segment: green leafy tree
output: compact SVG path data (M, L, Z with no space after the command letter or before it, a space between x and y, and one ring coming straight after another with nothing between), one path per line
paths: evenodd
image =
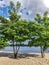
M4 40L5 39L0 37L0 49L4 48L5 47L10 45Z
M21 20L17 22L12 22L14 23L10 22L6 23L7 24L3 26L5 26L2 31L3 34L5 35L6 39L11 40L12 40L13 44L14 57L16 58L21 44L23 43L21 42L27 41L25 40L29 39L29 29L28 28L29 22ZM17 46L17 44L19 41L19 46ZM16 50L15 48L16 45ZM16 42L16 43L15 44L15 42Z
M10 4L12 8L9 12L10 16L9 19L10 17L10 21L6 22L8 23L3 23L2 25L3 29L2 30L2 34L5 35L6 39L8 39L9 42L11 40L13 45L14 57L16 58L20 47L21 43L27 40L28 38L29 40L29 34L28 36L29 30L28 28L29 22L21 20L20 19L19 21L20 17L17 13L18 13L20 7L20 3L18 1L16 6L17 7L15 7L13 2L10 2ZM18 41L20 45L18 47L17 45ZM16 49L15 48L16 45ZM15 16L14 17L14 15L15 15ZM16 44L15 43L16 41Z
M9 44L6 42L7 41L2 33L2 29L3 27L2 26L3 24L2 23L6 23L8 20L5 18L1 16L0 16L0 49L1 49L7 46L9 46ZM6 40L6 41L5 40Z
M16 33L15 40L17 43L18 41L21 46L22 42L23 42L29 39L29 29L28 28L29 22L21 20L20 21L16 23L16 28L17 26L16 31ZM17 52L16 50L16 58L20 47L19 45L18 49L16 45Z
M13 42L13 51L14 51L14 56L16 59L15 46L14 46L14 42L16 42L14 41L14 36L16 36L15 26L16 22L18 22L20 18L20 15L18 15L18 13L21 5L21 3L18 1L16 5L12 1L10 2L11 10L9 10L9 14L10 14L9 18L11 22L9 24L10 27L9 27L9 30L8 31L9 33L10 33L10 37ZM9 32L10 31L10 32Z
M11 9L12 10L9 10L10 17L9 15L9 17L11 21L16 22L20 19L21 16L19 15L18 14L21 4L19 1L18 1L16 5L11 1L10 3Z
M42 17L40 14L37 14L37 17L35 18L36 22L36 26L35 24L33 29L32 27L33 30L35 27L35 31L33 31L37 34L32 38L31 37L31 41L29 43L30 46L40 46L41 50L41 55L43 59L44 55L44 51L49 47L49 23L48 12L46 11Z

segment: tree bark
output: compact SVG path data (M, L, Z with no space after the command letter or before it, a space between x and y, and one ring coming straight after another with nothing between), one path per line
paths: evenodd
M43 46L41 46L41 57L44 58L45 54L44 56Z
M14 58L16 58L15 48L14 44L14 40L13 42L13 46Z
M20 45L16 51L16 57L17 59L18 52L20 48Z
M17 49L17 45L16 47L16 53L15 57L17 58L18 52L20 48L20 47L19 45ZM20 43L21 45L21 42Z

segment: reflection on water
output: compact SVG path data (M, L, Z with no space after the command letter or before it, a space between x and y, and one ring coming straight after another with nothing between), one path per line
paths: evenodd
M24 53L30 53L28 52L32 53L30 52L39 53L40 53L40 47L20 47L20 48L19 52ZM3 51L13 52L13 47L5 47L5 48L0 51ZM49 48L44 52L48 53L49 49Z

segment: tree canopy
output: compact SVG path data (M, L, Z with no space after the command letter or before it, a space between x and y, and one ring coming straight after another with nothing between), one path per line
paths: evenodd
M48 12L46 12L48 11L44 12L43 16L42 16L39 14L36 15L35 21L29 21L29 22L25 20L21 20L20 17L22 17L18 14L21 4L20 5L19 0L16 5L11 1L10 3L11 9L10 11L9 9L9 19L11 20L8 20L5 18L1 16L0 17L0 36L1 34L0 39L0 48L2 48L8 45L8 43L7 42L11 40L13 45L13 48L15 59L17 55L19 50L20 46L22 43L23 42L27 40L29 40L28 46L40 46L41 50L41 54L43 58L43 54L45 50L49 47L49 21ZM19 48L17 45L18 41L20 45L19 44ZM15 47L16 44L16 49Z

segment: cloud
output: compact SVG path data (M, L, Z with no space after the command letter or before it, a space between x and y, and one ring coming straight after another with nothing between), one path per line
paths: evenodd
M27 0L27 1L26 0L23 0L23 6L22 7L23 7L23 10L21 12L23 12L22 17L23 19L27 19L27 20L30 19L30 20L33 20L37 13L40 13L42 16L43 14L46 10L49 10L49 8L48 8L44 5L43 0ZM25 10L24 9L25 8ZM25 12L24 11L25 11Z
M9 6L10 5L10 1L12 1L16 4L17 1L20 1L22 5L22 0L0 0L0 7L2 7L4 5Z
M6 3L2 0L3 1L0 0L0 7L4 6L2 5Z
M9 10L7 9L11 9L10 8L9 4L10 6L10 1L12 1L16 4L17 1L20 1L21 3L21 8L19 14L20 14L22 19L33 20L34 16L35 18L36 13L40 13L41 15L45 12L43 11L49 10L49 8L48 8L44 5L43 0L0 0L0 12L3 11L4 15L3 13L3 16L8 17L8 15L9 15L7 11ZM1 15L2 14L0 14L0 15Z

